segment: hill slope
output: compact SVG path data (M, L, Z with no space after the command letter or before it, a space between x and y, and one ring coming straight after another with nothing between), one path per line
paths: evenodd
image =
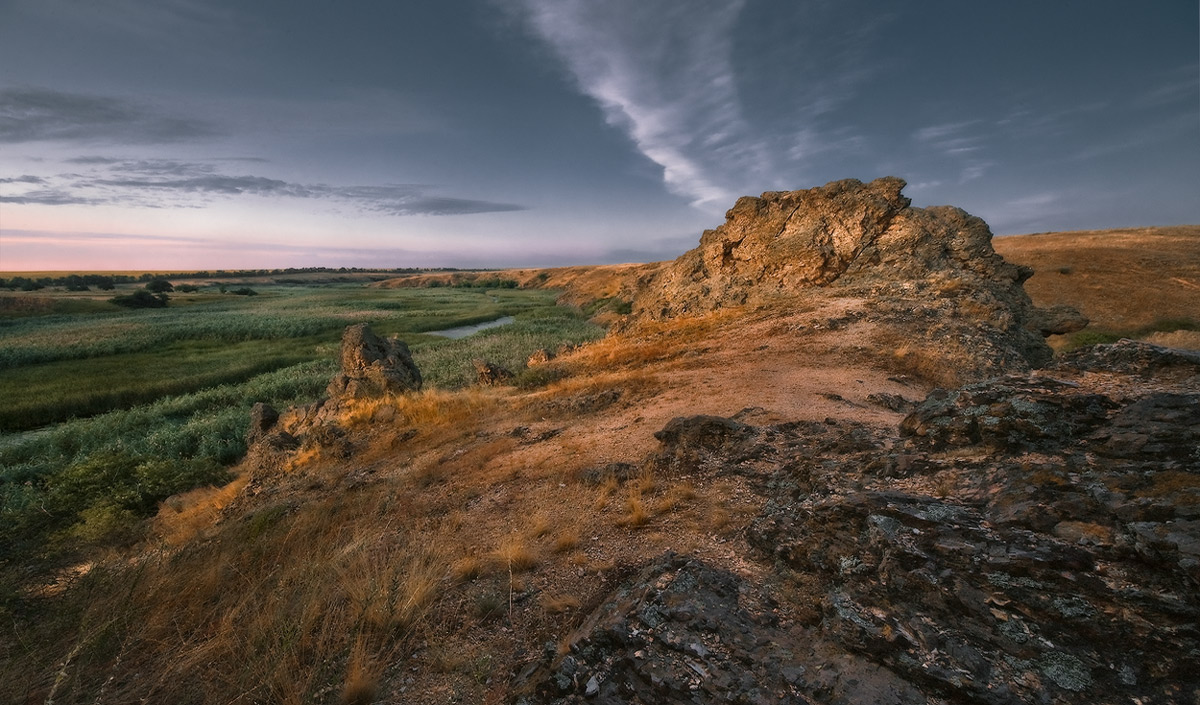
M1057 359L1050 373L1030 372L1027 358L1029 305L1012 266L996 260L979 225L949 210L918 214L900 207L905 219L939 234L929 246L962 234L938 229L947 222L969 225L973 257L906 260L903 281L882 281L868 271L836 285L792 286L688 315L624 317L605 338L532 366L542 382L529 387L491 386L342 399L295 410L261 435L233 484L166 501L146 542L81 565L23 597L5 625L1 690L12 702L647 703L787 702L1006 703L1187 702L1200 692L1190 655L1200 651L1200 455L1200 357L1134 344L1095 348ZM478 274L564 287L572 302L664 296L663 280L696 262L687 254L674 263ZM891 266L903 246L861 266ZM828 194L816 189L779 196L803 201ZM676 278L686 298L700 278ZM846 224L842 234L880 233Z
M1200 226L1169 227L1037 234L997 238L993 243L997 251L1010 261L1031 267L1037 272L1026 284L1026 290L1038 305L1065 304L1074 307L1091 320L1090 331L1144 337L1167 344L1200 349L1200 335L1194 332L1200 325ZM1183 333L1171 336L1170 332L1182 329Z

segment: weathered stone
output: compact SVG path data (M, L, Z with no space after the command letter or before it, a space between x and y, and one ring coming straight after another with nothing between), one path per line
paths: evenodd
M552 360L557 357L556 353L546 348L542 348L533 352L528 358L526 363L528 367L531 367L543 364Z
M1022 449L1048 444L1059 446L1070 442L1101 423L1115 404L1105 396L1083 391L1078 386L1046 377L1010 376L991 381L969 385L954 391L937 390L901 423L900 431L918 447L938 449L980 445L994 449Z
M347 327L343 334L340 356L341 373L334 378L327 389L327 394L334 400L377 397L389 394L398 394L420 390L423 381L406 344L398 339L383 339L377 336L365 322Z
M1084 371L1095 371L1136 375L1144 377L1157 376L1161 378L1185 378L1200 374L1200 351L1179 350L1139 341L1121 340L1116 343L1090 346L1067 353L1054 362L1053 369Z
M513 372L497 364L481 359L477 358L472 360L473 365L477 376L477 381L480 385L489 386L494 386L506 384L512 380L514 376Z
M1030 329L1038 331L1045 337L1052 335L1072 333L1084 329L1090 321L1074 308L1064 305L1056 305L1047 308L1035 309L1027 324Z
M871 298L873 316L879 321L899 323L911 335L927 338L931 347L956 346L963 379L981 379L994 374L1040 366L1052 358L1042 334L1074 330L1083 317L1063 306L1047 312L1037 312L1022 286L1033 270L1005 262L991 247L991 233L985 222L955 207L913 208L901 192L906 182L889 176L866 184L852 178L807 190L768 193L739 199L719 228L704 232L697 247L660 270L634 300L634 316L655 319L704 313L716 309L797 297L818 288Z
M803 635L781 625L777 605L762 587L697 559L668 554L652 562L610 595L575 631L567 654L557 657L553 651L523 670L516 680L517 703L559 705L593 702L611 705L641 703L767 703L882 702L913 704L926 702L918 690L861 659L846 656L840 663L850 674L830 674Z
M250 418L250 425L246 437L246 446L252 446L270 432L275 426L279 419L279 413L271 406L262 402L257 402L251 407Z

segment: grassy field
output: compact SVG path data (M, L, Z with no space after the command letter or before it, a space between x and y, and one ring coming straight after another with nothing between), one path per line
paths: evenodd
M256 296L235 296L211 287L172 296L168 308L131 310L113 306L107 298L136 289L132 284L101 296L52 290L0 295L0 394L7 402L0 411L0 518L7 530L0 542L0 565L9 557L68 551L81 545L118 539L129 532L166 497L195 486L227 480L227 466L242 457L250 405L260 400L281 408L318 399L333 373L341 332L348 324L365 321L382 335L398 335L408 343L429 387L458 388L474 382L472 358L482 357L520 372L532 351L594 339L604 332L575 309L555 306L554 293L545 290L456 288L388 290L359 284L255 285ZM427 334L431 331L492 320L513 315L516 322L456 341Z

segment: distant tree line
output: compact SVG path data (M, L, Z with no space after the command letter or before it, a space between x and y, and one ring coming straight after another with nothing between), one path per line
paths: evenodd
M253 269L237 270L201 270L189 272L146 274L141 275L140 282L162 277L178 279L183 278L205 279L238 278L254 276L259 277L304 274L371 273L410 274L464 271L453 268L374 268L344 267L338 268L320 267L300 268Z
M30 278L22 276L14 277L10 279L0 278L0 288L12 290L33 291L53 286L61 287L71 291L86 291L93 287L102 290L113 290L117 284L133 283L140 280L130 275L72 274L67 276Z
M383 273L395 275L469 271L454 268L352 268L307 267L303 268L197 271L172 273L144 273L140 275L104 274L73 274L56 277L45 276L36 278L17 276L8 279L0 278L0 289L31 291L52 287L60 287L70 291L86 291L93 287L102 290L112 290L118 284L145 283L160 279L209 279L238 278L252 276L272 276L322 273L337 274Z

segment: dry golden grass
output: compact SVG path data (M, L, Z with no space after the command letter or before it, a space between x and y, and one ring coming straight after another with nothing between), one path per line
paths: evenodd
M518 573L526 571L538 564L538 557L519 535L513 534L503 539L500 544L489 556L494 569L502 571L506 570L511 573Z
M632 528L639 528L644 526L649 523L652 517L650 513L647 509L640 493L638 492L632 492L627 496L624 507L625 513L617 519L617 525Z
M685 480L673 483L663 495L658 499L654 509L654 514L665 514L681 508L696 500L699 496L697 491L690 481Z
M348 658L344 683L339 701L340 705L369 705L375 702L382 670L382 666L367 647L365 641L361 638L356 640Z
M552 545L552 551L555 553L564 553L573 549L579 545L580 539L578 531L574 530L567 530L557 536Z
M548 595L543 597L541 601L544 611L549 614L562 614L579 608L582 604L580 599L572 595Z
M553 524L547 515L539 512L532 519L528 531L529 535L535 538L540 538L550 533L553 528Z
M469 555L461 558L454 562L451 567L451 575L454 580L461 582L473 580L483 574L485 567L484 562L480 557L473 555Z
M152 524L151 531L169 546L181 546L192 540L215 523L223 511L242 491L250 480L249 475L242 475L220 488L203 487L169 498L162 505Z
M1132 330L1149 326L1160 320L1196 319L1200 306L1200 226L1187 226L1051 233L994 238L993 247L1009 261L1032 267L1036 273L1023 285L1037 306L1064 304L1075 307L1091 320L1090 329L1110 331Z
M741 309L725 309L697 317L656 321L641 321L631 330L610 335L582 347L571 356L571 363L589 372L642 367L674 360L695 350L696 342L713 336L713 331L729 324L745 319L749 312Z
M611 499L616 493L620 486L618 479L612 475L606 476L597 489L597 495L594 504L595 511L602 511L607 507Z
M376 399L356 400L349 403L341 418L342 423L348 427L360 426L374 423L386 406L394 409L393 424L425 429L455 426L495 411L501 403L500 397L495 391L477 387L460 391L449 391L430 387L414 394L400 395L390 395Z
M422 530L379 513L378 498L364 494L334 495L306 504L265 506L237 521L222 521L220 533L178 549L148 554L135 564L106 564L87 577L88 586L65 599L83 600L74 609L74 640L50 661L75 653L58 686L65 691L120 667L119 658L145 674L140 680L120 679L107 686L106 702L196 700L226 703L235 692L248 701L304 702L336 680L346 702L369 702L380 676L379 664L394 658L394 651L426 627L424 621L443 589L449 572L437 526ZM221 491L198 495L196 514L222 497ZM117 626L121 629L118 650L103 645ZM53 641L39 648L55 650Z

